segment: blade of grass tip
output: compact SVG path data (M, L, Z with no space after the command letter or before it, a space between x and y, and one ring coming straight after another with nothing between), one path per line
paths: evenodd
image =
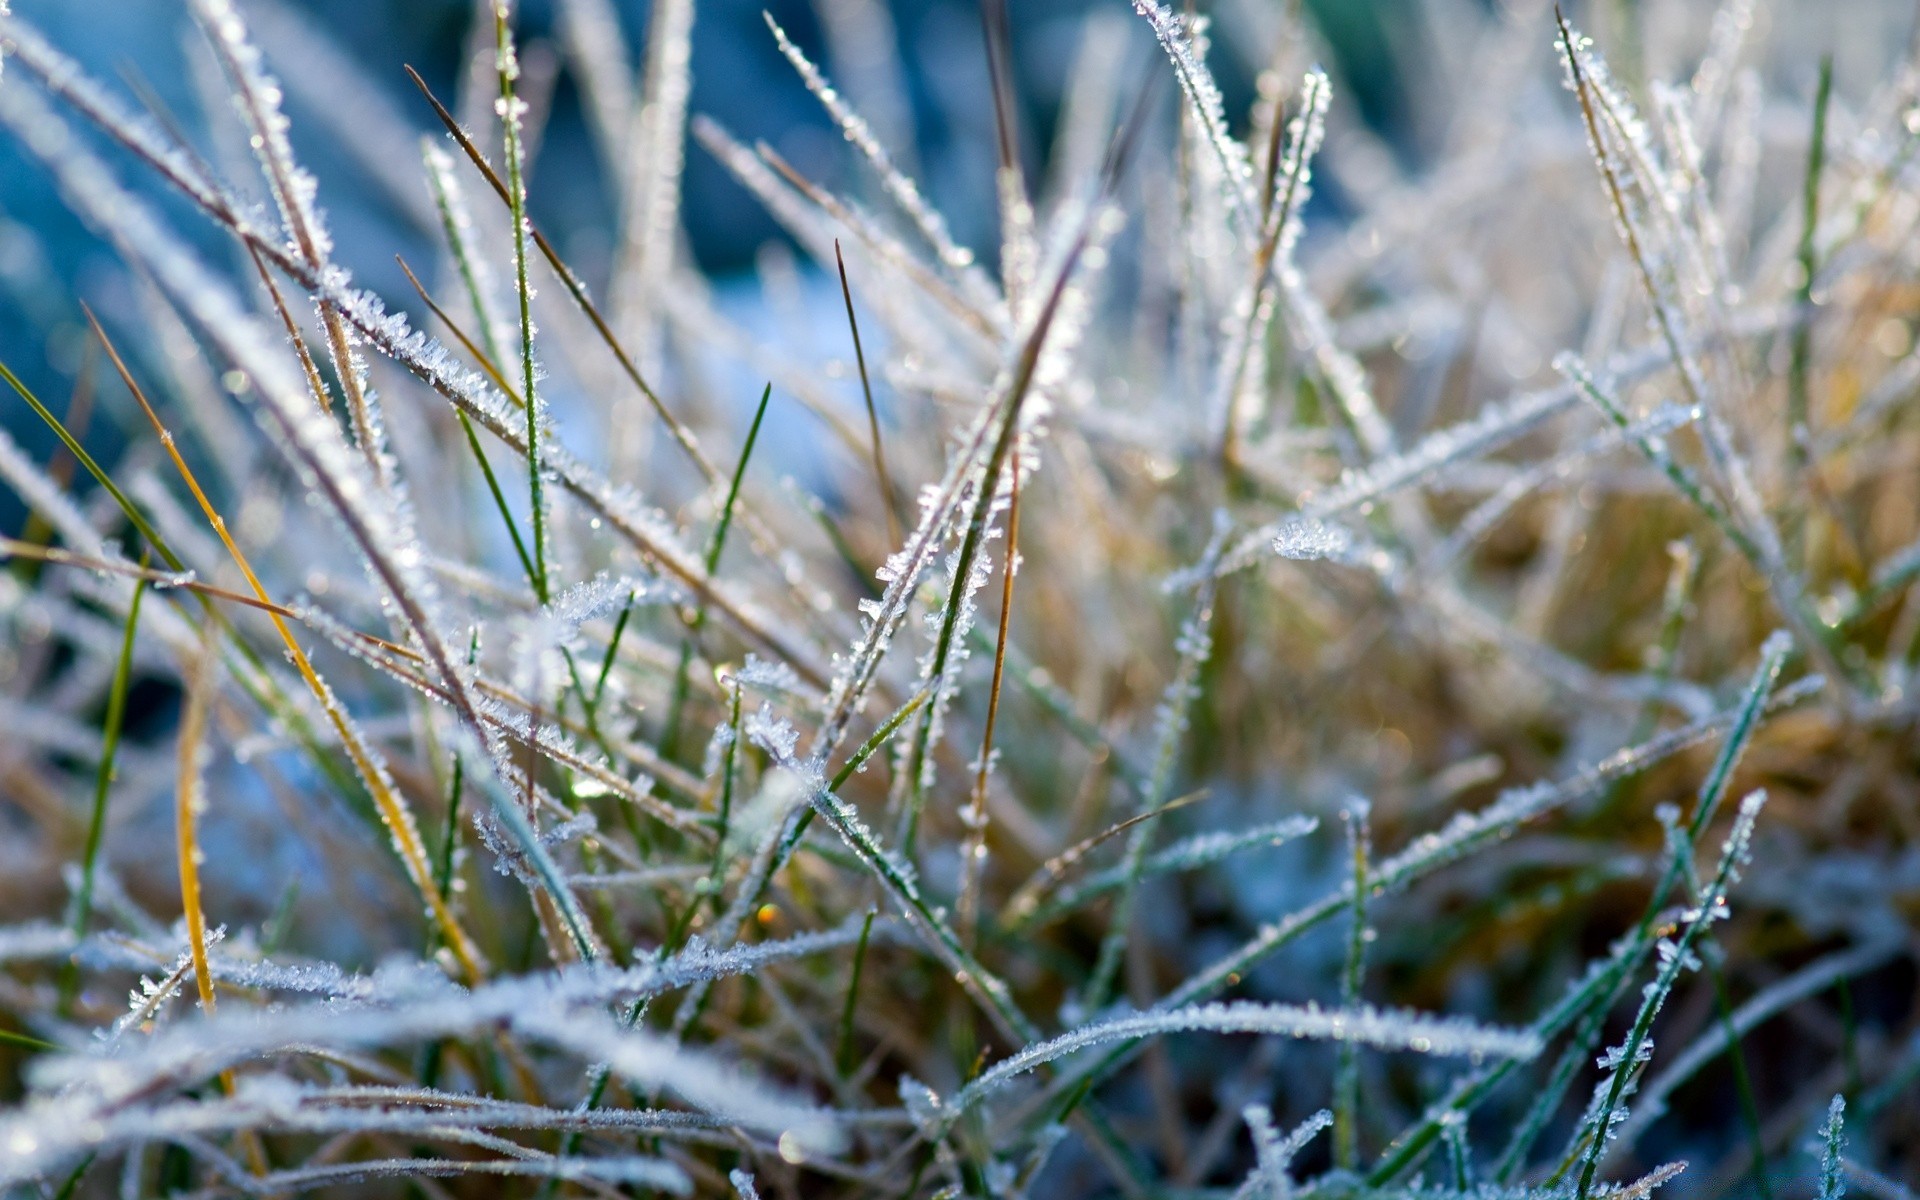
M708 544L705 560L706 571L710 576L716 571L734 515L746 469L751 457L771 396L771 381L764 388L730 481L727 494Z
M278 317L286 331L295 350L313 398L323 412L331 412L330 396L307 344L294 321L280 290L270 273L264 258L255 244L246 242L247 250Z
M70 926L76 946L84 936L90 917L99 854L102 846L109 793L114 777L117 752L123 728L135 641L142 601L148 586L144 579L135 583L104 718L101 755L96 775L89 822L82 857L80 885L73 901L74 909ZM70 1013L78 982L78 960L68 959L61 976L61 1012Z
M1690 405L1702 411L1701 443L1716 475L1728 490L1735 514L1761 552L1757 563L1778 605L1831 685L1864 693L1871 685L1858 669L1836 652L1829 627L1808 609L1803 581L1787 567L1777 530L1761 502L1745 464L1734 451L1720 415L1706 403L1707 389L1700 364L1690 351L1684 316L1660 283L1655 260L1638 230L1638 219L1627 199L1623 178L1637 170L1630 152L1626 164L1618 164L1599 123L1603 111L1618 133L1621 119L1611 106L1605 87L1597 85L1582 60L1590 43L1572 31L1558 5L1555 14L1568 80L1577 97L1583 123L1623 242L1633 260L1660 332Z
M1845 1144L1844 1125L1846 1103L1843 1094L1835 1094L1829 1105L1826 1119L1820 1130L1821 1158L1818 1186L1818 1200L1838 1200L1845 1195L1844 1176L1846 1163L1843 1156Z
M886 517L890 547L900 545L902 536L895 507L895 493L884 457L880 427L854 308L847 274L839 240L835 237L834 244L836 263L862 387L871 440L871 451L883 509Z
M872 927L877 910L869 908L864 918L860 937L857 943L849 974L846 996L842 1008L836 1045L835 1062L840 1076L843 1081L852 1075L854 1049L853 1038L859 988Z
M1100 193L1103 198L1112 198L1126 172L1152 109L1151 104L1158 94L1158 73L1147 69L1134 87L1135 101L1125 119L1115 132L1108 146L1100 172Z
M1821 61L1813 106L1807 164L1802 185L1802 227L1796 254L1800 277L1795 299L1799 318L1793 325L1788 376L1788 456L1795 478L1802 477L1811 468L1812 446L1808 392L1812 357L1813 326L1820 188L1825 165L1826 133L1833 76L1833 61L1830 52Z
M1576 1075L1589 1059L1591 1045L1602 1035L1602 1023L1611 1005L1611 1001L1588 1005L1585 1018L1546 1079L1537 1089L1525 1117L1516 1124L1494 1168L1494 1183L1505 1186L1523 1166L1528 1153L1559 1106ZM1648 675L1663 682L1671 678L1676 666L1678 644L1692 606L1692 597L1701 569L1701 558L1689 539L1679 539L1668 545L1672 563L1663 598L1660 630L1648 652ZM1638 744L1652 734L1658 714L1657 705L1650 701L1638 714L1630 741ZM1605 789L1594 810L1596 814L1607 814L1623 789L1624 780L1616 780Z
M546 559L546 538L542 468L539 452L539 403L535 380L534 335L527 264L527 223L522 134L525 105L515 94L514 87L519 71L510 25L509 0L494 0L493 13L500 99L498 112L502 120L509 209L513 226L515 284L519 312L520 350L525 406L534 592L542 605L551 598Z
M1373 938L1367 915L1371 838L1368 808L1364 801L1356 801L1344 811L1352 864L1352 919L1342 983L1342 1004L1351 1010L1358 1005L1365 972L1367 946ZM1337 1047L1334 1089L1334 1160L1342 1170L1352 1170L1357 1162L1357 1128L1359 1101L1358 1045L1354 1040L1342 1040Z
M709 579L714 576L724 550L747 467L754 449L771 398L771 381L763 390L714 527L709 536L703 556L704 572ZM706 611L704 606L696 609L687 624L688 637L682 640L661 747L662 757L671 757L677 744L686 702L690 692L690 671L695 639L704 627Z
M29 1035L8 1030L0 1029L0 1045L7 1045L29 1050L44 1052L59 1052L64 1048L54 1043Z
M716 467L706 456L692 430L678 419L639 371L575 272L562 260L542 231L528 219L525 227L534 244L551 267L574 303L581 309L622 370L668 428L670 434L711 486L717 484L720 478ZM511 205L511 191L450 110L441 103L422 78L411 66L403 67L453 139L503 203Z
M1013 895L1005 906L1004 925L1012 927L1028 919L1038 908L1041 902L1065 877L1067 872L1089 853L1114 837L1146 821L1155 819L1196 802L1208 794L1207 789L1199 789L1123 820L1077 843L1046 861Z
M327 716L374 803L417 890L421 892L447 944L468 980L476 982L484 975L477 949L455 920L441 890L435 886L426 851L411 812L370 750L339 706L339 702L315 670L280 610L269 610L269 616L298 673ZM174 439L90 308L83 311L124 385L134 396L178 472L257 599L265 606L274 603L177 447Z
M1585 1062L1603 1031L1605 1015L1624 988L1634 966L1655 942L1659 917L1674 889L1681 885L1691 868L1691 850L1715 815L1731 781L1732 775L1766 708L1766 699L1790 649L1791 638L1782 631L1769 638L1742 702L1733 719L1723 744L1696 797L1695 811L1677 836L1678 845L1655 887L1635 929L1622 942L1624 951L1610 961L1591 994L1599 1001L1591 1006L1580 1032L1554 1072L1554 1085L1544 1092L1522 1127L1536 1134L1572 1077L1573 1068ZM1402 1152L1389 1163L1383 1161L1370 1178L1380 1184L1413 1162L1407 1151L1415 1139L1408 1136L1395 1144ZM1517 1136L1502 1163L1502 1175L1515 1165L1526 1146Z
M970 806L962 818L969 831L961 862L961 886L957 904L957 925L963 937L974 941L977 921L978 895L987 854L986 838L988 825L987 791L993 758L993 739L998 714L1005 669L1012 600L1016 570L1020 504L1019 472L1016 468L1011 477L1006 546L1002 573L1001 606L983 735Z
M1677 313L1673 312L1656 277L1654 266L1641 240L1638 223L1629 204L1618 167L1601 126L1600 106L1581 60L1583 49L1590 43L1574 32L1557 3L1554 12L1560 38L1559 46L1577 101L1590 149L1602 177L1616 226L1636 267L1660 331L1691 404L1704 405L1703 387L1693 370L1693 361L1686 351Z
M477 344L461 325L434 299L401 255L395 255L396 260L422 300L432 313L472 357L482 373L517 410L524 410L525 403L518 387L508 380L498 364L499 358L497 349L486 349Z
M84 1176L95 1160L96 1155L89 1153L72 1171L58 1190L54 1193L53 1200L71 1200Z
M1471 1190L1472 1170L1470 1152L1465 1121L1458 1121L1448 1127L1444 1136L1448 1159L1448 1167L1454 1189L1462 1194Z
M1030 191L1023 169L1018 132L1018 111L1012 71L1012 33L1007 0L984 0L979 9L994 113L998 161L996 178L1001 224L1001 281L1008 312L1016 317L1025 310L1031 289L1035 286L1039 255Z

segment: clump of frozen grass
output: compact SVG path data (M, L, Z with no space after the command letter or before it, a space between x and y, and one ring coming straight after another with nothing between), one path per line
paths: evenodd
M0 928L0 1064L21 1099L0 1114L0 1183L51 1195L383 1189L865 1195L1607 1196L1897 1186L1920 1061L1906 1021L1914 661L1920 656L1919 432L1911 288L1920 71L1850 5L1829 67L1803 53L1790 0L1728 0L1712 14L1434 0L1394 65L1424 123L1384 149L1299 7L1135 8L1095 22L1042 176L1018 87L1028 14L985 5L993 113L943 113L953 128L990 129L998 221L958 220L901 137L905 97L858 111L895 72L849 31L881 20L864 0L823 0L824 51L793 21L766 33L848 143L859 180L842 196L696 113L693 0L659 4L635 52L603 0L562 3L563 56L606 169L568 180L534 155L553 117L547 47L521 45L517 5L482 4L459 94L327 123L358 157L425 143L420 196L399 207L439 244L413 313L355 280L389 250L342 181L302 164L285 99L378 87L333 48L268 61L249 31L290 27L272 3L191 6L226 97L199 114L141 113L0 5L0 119L127 268L96 296L38 296L28 314L102 315L90 343L114 371L59 399L6 370L11 415L52 427L63 455L49 463L0 434L0 477L33 515L0 541L0 798L11 881ZM681 250L688 127L811 255L848 337L744 337ZM597 186L619 223L605 263L567 263L540 196ZM776 481L760 423L797 399L807 474ZM215 255L152 185L175 191L240 253ZM96 404L132 436L112 460L88 452ZM767 253L769 312L810 294ZM956 231L997 227L997 264ZM1128 91L1148 62L1176 86Z

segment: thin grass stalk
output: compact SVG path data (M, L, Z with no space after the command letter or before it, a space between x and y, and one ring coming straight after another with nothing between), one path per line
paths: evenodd
M102 732L102 747L96 774L88 825L82 853L80 883L73 900L73 911L69 926L76 946L85 935L91 914L98 862L103 844L109 794L115 773L115 763L123 729L140 609L148 584L144 579L137 581L129 604L125 627L110 689ZM70 960L61 978L61 1008L70 1008L78 984L77 961Z
M1371 831L1368 808L1364 800L1350 804L1345 813L1352 873L1352 916L1342 980L1342 1006L1353 1009L1359 1002L1365 974L1367 948L1373 937L1368 921L1367 902L1370 891L1369 871L1371 852ZM1351 1171L1357 1163L1360 1084L1357 1043L1343 1040L1336 1048L1334 1091L1334 1156L1337 1167Z
M1083 225L1070 246L1014 367L1001 411L995 415L996 433L974 484L970 515L953 567L950 587L926 678L934 694L917 725L905 768L907 799L901 820L901 849L910 861L913 857L918 826L925 799L926 776L937 712L956 681L949 679L949 663L976 560L995 510L994 501L1020 429L1020 417L1029 396L1048 333L1089 241L1091 229ZM1015 460L1010 469L1019 471L1022 465Z
M456 408L455 415L506 529L529 586L533 586L536 575L535 567L519 528L508 506L504 491L480 442L471 420L465 412ZM431 299L418 279L403 260L397 260L403 271L426 303L450 328L454 328ZM455 329L456 337L464 341L464 335ZM456 249L456 259L461 257L460 251ZM503 392L512 393L503 387Z
M869 427L872 458L883 511L886 517L889 546L901 544L901 533L894 498L896 494L886 465L880 427L846 270L838 239L834 239L835 259L858 369Z
M201 899L200 870L203 858L198 839L198 823L205 806L202 758L206 718L212 689L204 660L189 676L178 738L178 765L175 794L176 851L182 906L186 925L194 977L202 1011L210 1017L215 1011L216 1001L208 956L208 932ZM231 1076L223 1077L223 1089L231 1092Z
M706 575L711 578L716 575L740 496L745 474L770 402L772 385L769 381L763 390L714 526L709 535L702 559ZM705 624L705 608L695 610L686 622L688 636L682 640L661 746L662 758L672 759L676 749L690 685L690 675L694 644Z
M525 406L525 447L529 484L531 541L534 573L531 585L542 605L551 598L546 556L546 521L543 473L539 450L540 405L536 389L533 323L527 265L528 224L526 214L527 196L522 141L525 104L514 94L519 68L510 28L510 0L495 0L493 11L499 96L498 109L504 134L508 202L513 229L515 283L518 305L521 368Z
M1814 438L1811 428L1808 393L1812 361L1813 318L1816 310L1814 294L1818 267L1816 238L1820 219L1820 194L1825 166L1828 114L1833 82L1833 61L1830 53L1822 57L1814 99L1807 162L1802 185L1802 229L1795 256L1800 275L1795 300L1802 318L1793 328L1788 369L1788 459L1795 480L1802 480L1811 466Z
M1005 555L1002 570L1001 602L993 666L979 757L969 806L962 816L968 832L962 848L961 885L957 903L957 924L963 935L971 941L976 933L979 892L987 854L988 811L987 792L994 754L993 739L1001 698L1018 553L1020 481L1017 469L1011 476Z

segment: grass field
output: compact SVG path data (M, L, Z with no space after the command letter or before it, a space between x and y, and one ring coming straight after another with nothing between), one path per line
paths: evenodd
M1062 17L981 0L945 88L909 89L891 12L877 0L821 0L814 28L760 30L845 137L826 176L690 102L695 0L657 0L638 27L610 0L562 0L530 27L506 0L478 4L451 82L375 74L280 0L189 0L194 106L171 106L133 72L98 80L0 0L0 127L96 240L80 249L7 221L0 272L36 369L0 369L0 480L27 514L0 549L0 1183L24 1196L1640 1197L1908 1197L1920 1171L1914 914L1920 911L1920 355L1920 57L1901 5L1418 0L1380 11L1386 81L1338 77L1330 6L1239 0L1180 13L1143 0ZM687 170L717 162L782 226L747 280L708 276L690 253ZM921 161L914 130L931 103L991 191ZM1359 85L1400 98L1391 128L1362 118ZM566 113L592 153L542 154ZM599 206L609 229L547 223Z

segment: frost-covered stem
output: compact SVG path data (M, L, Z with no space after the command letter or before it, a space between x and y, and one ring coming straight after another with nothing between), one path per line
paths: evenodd
M1846 1104L1843 1095L1837 1094L1832 1098L1820 1133L1821 1161L1817 1200L1841 1200L1845 1193L1844 1172L1844 1120Z
M913 878L881 846L852 809L828 788L815 786L808 795L811 807L826 821L901 904L910 922L921 931L930 949L955 972L955 979L995 1024L1003 1035L1024 1044L1039 1040L1039 1030L1016 1005L1006 984L979 964L944 917L925 902Z
M506 529L525 576L530 580L534 577L533 563L507 501L504 490L479 439L470 417L456 406L453 411L471 452L475 459L491 497ZM404 261L398 263L432 311L453 329L451 323ZM503 387L511 397L511 390Z
M788 862L815 816L815 809L807 803L798 803L785 815L780 825L762 840L730 905L713 926L722 937L737 940L751 913L757 907L776 873ZM923 688L878 728L829 781L827 790L837 792L870 758L889 742L895 732L929 699L930 692ZM688 1027L704 1002L706 988L702 984L691 990L676 1012L673 1026L677 1033Z
M1622 1141L1630 1144L1641 1127L1663 1108L1666 1098L1716 1058L1732 1048L1753 1029L1791 1005L1879 967L1904 952L1898 939L1882 938L1830 954L1762 989L1710 1030L1703 1030L1700 1037L1639 1091L1639 1102L1634 1116L1623 1124Z
M161 289L222 353L254 382L263 422L279 449L319 503L331 511L377 583L392 601L402 625L415 637L431 674L442 680L455 711L484 747L493 746L464 674L458 670L433 615L436 595L431 577L424 573L409 513L391 492L374 486L347 451L338 428L307 404L277 358L257 320L158 223L147 207L121 189L95 157L81 148L57 117L17 89L0 89L0 114L11 126L59 129L63 137L36 144L72 204L110 234L123 254L149 268ZM544 845L526 827L510 799L490 788L495 807L510 811L507 824L544 877L565 884ZM571 924L579 912L564 889L558 899ZM587 942L583 922L575 926L580 941ZM230 227L246 228L237 218L230 218Z
M1365 801L1355 801L1345 812L1352 871L1352 914L1342 986L1342 1004L1350 1008L1358 1005L1364 979L1367 947L1372 937L1367 915L1370 880L1371 833L1368 809ZM1334 1155L1337 1166L1351 1170L1356 1163L1359 1090L1357 1045L1349 1041L1338 1045L1334 1087Z
M530 521L534 574L530 581L541 604L548 602L550 589L546 558L546 525L543 490L544 468L540 460L539 443L540 405L536 390L536 369L533 346L535 330L532 317L527 255L528 226L522 138L524 104L514 93L519 70L510 27L510 0L494 0L494 20L499 99L496 107L503 124L508 201L513 229L515 275L518 309L530 506Z
M614 316L622 331L637 336L643 363L657 355L658 323L668 297L678 235L688 102L691 94L691 39L696 9L695 0L660 0L649 8L645 69L640 83L641 93L633 124L640 157L627 182L618 261L615 266Z
M888 545L898 545L902 538L895 506L895 493L884 455L881 432L843 255L837 237L834 244L836 266L848 320L868 422L872 457L881 504L887 524Z
M1565 65L1619 231L1636 267L1658 326L1690 403L1702 411L1701 442L1710 463L1729 491L1732 509L1758 553L1756 564L1768 579L1783 613L1825 674L1837 685L1856 680L1830 647L1824 625L1806 610L1804 587L1785 562L1779 536L1760 501L1745 464L1738 458L1718 414L1706 402L1707 389L1697 361L1687 346L1682 316L1674 307L1655 275L1654 265L1624 191L1619 171L1599 122L1606 96L1583 66L1586 45L1556 9ZM1608 108L1609 119L1621 119Z
M1144 872L1147 849L1157 831L1159 811L1169 797L1192 704L1198 693L1198 676L1212 650L1210 630L1218 584L1217 564L1229 529L1223 514L1216 517L1216 530L1196 570L1199 580L1190 614L1178 638L1179 661L1160 705L1155 758L1140 820L1129 833L1120 870L1122 880L1093 970L1077 1004L1083 1012L1096 1012L1106 1004L1127 948L1138 887Z
M1129 1040L1183 1031L1251 1032L1296 1038L1356 1042L1388 1049L1404 1049L1443 1056L1528 1058L1538 1052L1539 1040L1531 1032L1482 1026L1459 1017L1433 1018L1409 1012L1368 1008L1324 1009L1317 1006L1238 1001L1132 1013L1086 1024L1057 1037L1027 1047L995 1064L938 1106L940 1115L952 1120L1019 1075L1083 1049L1115 1040Z
M250 41L240 17L229 0L196 0L196 12L228 77L281 216L300 260L318 273L330 269L330 240L313 205L313 180L295 163L286 134L287 120L280 108L279 86L261 71L258 49ZM338 308L322 298L318 306L329 349L354 428L356 440L379 486L390 486L390 467L370 398L365 391L361 370Z
M793 42L769 13L762 13L778 47L809 90L832 117L846 139L870 164L890 199L910 221L945 269L960 283L975 304L988 305L997 299L971 251L955 243L942 214L926 200L916 183L898 165L865 119L855 112L819 69Z
M1277 275L1290 270L1289 257L1300 232L1299 213L1311 191L1311 164L1324 134L1326 109L1330 99L1330 85L1323 71L1311 70L1302 82L1299 112L1289 123L1274 119L1275 142L1269 151L1269 192L1247 291L1223 360L1216 402L1224 422L1221 445L1223 462L1234 463L1241 416L1242 397L1249 388L1248 371L1265 358L1259 351L1272 323ZM1280 155L1278 136L1284 127L1289 131L1284 157ZM1272 184L1278 171L1278 187Z
M1661 335L1692 405L1704 405L1704 382L1697 377L1693 356L1686 346L1678 315L1673 311L1654 273L1653 265L1623 187L1606 136L1601 127L1599 110L1583 59L1586 41L1568 25L1563 14L1555 9L1564 59L1577 100L1591 151L1595 158L1618 230L1641 279Z
M1224 199L1243 229L1250 233L1258 228L1252 171L1246 150L1230 133L1218 87L1207 67L1195 53L1192 38L1183 18L1154 0L1132 0L1135 11L1146 19L1168 57L1204 138L1217 157L1225 180Z
M974 475L970 517L954 562L951 584L926 679L934 694L922 713L906 761L907 804L902 815L901 852L911 861L925 796L925 768L943 699L956 682L949 678L949 661L968 601L970 581L995 508L994 502L1004 470L1019 471L1019 462L1008 463L1020 431L1020 417L1033 390L1033 384L1049 334L1092 231L1083 225L1062 263L1014 366L993 441L978 475Z
M1018 469L1011 473L1005 556L1002 571L1001 603L993 667L981 746L970 804L962 819L968 830L962 852L960 889L957 904L957 926L970 941L975 931L980 883L985 867L988 822L987 793L993 760L993 742L1004 676L1015 575L1018 563L1017 543L1019 527L1020 479Z
M489 359L496 364L505 361L499 319L488 291L490 272L483 275L485 263L478 258L469 242L472 216L454 169L454 161L432 139L422 137L421 149L429 187L449 252L479 329L480 343Z
M1599 1164L1612 1140L1613 1122L1630 1081L1638 1075L1654 1020L1681 974L1694 960L1690 949L1711 923L1725 916L1725 896L1747 859L1753 825L1765 798L1765 792L1755 792L1742 801L1735 825L1726 842L1713 879L1695 900L1695 905L1677 940L1664 950L1660 971L1647 989L1623 1045L1609 1056L1614 1070L1604 1096L1591 1120L1591 1138L1583 1158L1576 1193L1577 1200L1589 1197ZM1691 831L1677 843L1669 872L1690 872L1694 837Z

